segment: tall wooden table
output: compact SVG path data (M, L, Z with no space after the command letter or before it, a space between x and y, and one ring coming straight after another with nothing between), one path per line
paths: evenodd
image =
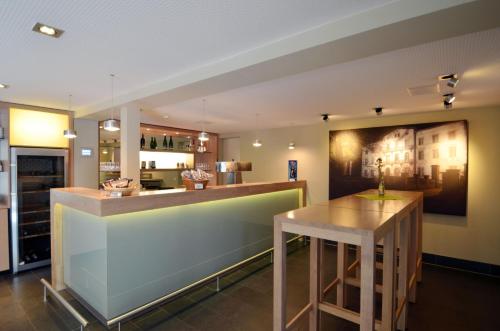
M319 310L359 324L361 331L378 329L393 330L397 327L403 330L406 324L406 302L415 300L416 282L420 276L422 202L423 196L421 192L391 191L386 193L399 196L402 200L372 201L352 195L280 214L275 216L274 233L274 330L292 330L302 318L309 317L309 330L317 330L319 326ZM293 318L287 324L286 319L286 232L311 236L310 259L310 294L309 303ZM359 314L344 307L344 289L347 282L347 244L353 244L361 248L358 264L362 270L358 281L361 293ZM327 286L323 285L322 268L322 240L338 241L339 260L338 276ZM375 281L376 261L376 245L383 240L383 286L378 286ZM378 289L382 294L382 321L376 321L374 316L375 294ZM337 286L337 303L333 304L323 300L323 294L333 286ZM397 262L397 249L399 245L399 266ZM373 194L372 190L361 193Z

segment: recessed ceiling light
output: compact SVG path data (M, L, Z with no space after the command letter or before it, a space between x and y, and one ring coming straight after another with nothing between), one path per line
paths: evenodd
M5 89L9 88L9 85L0 83L0 87L1 89Z
M167 115L163 115L163 118L168 119L170 117Z
M32 30L39 33L46 35L51 37L58 38L64 33L64 31L60 29L40 23L36 23L33 27Z

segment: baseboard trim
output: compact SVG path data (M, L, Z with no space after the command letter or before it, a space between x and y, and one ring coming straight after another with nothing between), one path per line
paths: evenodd
M500 266L492 264L454 258L438 255L427 253L422 253L422 259L423 263L435 265L443 267L455 269L489 276L500 278Z

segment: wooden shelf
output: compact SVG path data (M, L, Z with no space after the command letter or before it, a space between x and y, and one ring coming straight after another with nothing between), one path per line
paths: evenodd
M50 189L45 189L41 190L37 190L27 191L23 191L22 194L32 194L45 193L49 193L50 191Z
M50 212L50 208L45 208L43 209L37 209L25 211L20 212L18 213L24 215L29 214L42 213L46 212Z
M62 178L65 176L61 175L22 175L17 178L21 179L40 178Z
M152 152L156 152L171 153L175 153L190 154L194 154L194 152L192 151L181 151L177 150L159 149L142 149L139 151Z
M50 223L50 220L45 220L41 221L37 221L31 222L20 223L19 226L27 226L41 224L45 224Z
M147 172L164 171L182 171L191 169L193 168L157 168L153 169L141 169L141 172Z
M46 233L38 234L23 236L20 236L19 239L21 240L34 238L46 236L50 236L50 232Z

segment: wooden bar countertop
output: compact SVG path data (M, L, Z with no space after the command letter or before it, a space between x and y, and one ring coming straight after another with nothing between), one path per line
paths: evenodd
M59 203L97 216L108 216L127 213L204 202L259 194L294 189L302 189L303 206L305 203L305 197L306 181L302 181L292 182L267 182L240 184L212 186L208 186L205 190L200 190L188 191L182 188L178 189L147 191L142 191L130 196L118 197L113 197L107 196L105 192L101 190L78 187L74 187L51 189L51 204Z

